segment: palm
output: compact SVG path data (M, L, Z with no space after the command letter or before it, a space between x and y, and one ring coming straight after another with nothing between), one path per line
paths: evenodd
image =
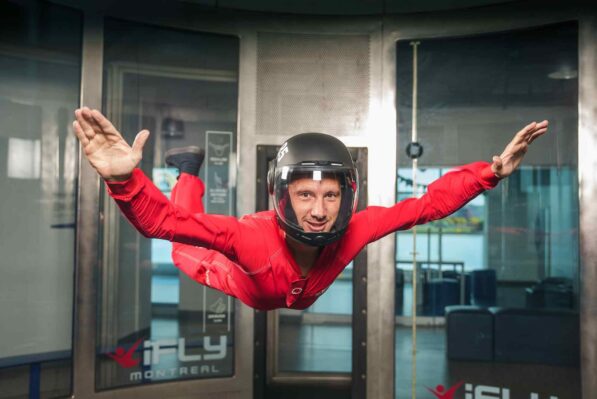
M76 118L74 125L75 132L81 143L84 152L90 163L105 180L123 180L128 178L141 159L142 155L142 148L150 132L143 131L138 134L132 147L128 145L122 136L110 122L98 112L84 108L75 112Z
M506 147L500 156L494 156L493 159L492 170L498 177L503 178L508 176L516 170L522 161L528 149L528 146L538 137L546 133L548 124L547 120L539 123L534 122L530 124L517 133L512 140Z
M97 170L100 175L105 176L124 176L128 174L135 168L139 161L135 159L132 153L132 148L125 142L123 138L112 135L100 134L95 135L87 144L83 145L84 152L92 166Z

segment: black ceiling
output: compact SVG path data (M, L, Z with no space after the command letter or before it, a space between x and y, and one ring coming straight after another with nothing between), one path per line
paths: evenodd
M207 6L228 9L251 11L294 14L317 15L370 15L393 14L425 12L481 7L485 6L512 2L517 0L178 0L187 3L192 3Z

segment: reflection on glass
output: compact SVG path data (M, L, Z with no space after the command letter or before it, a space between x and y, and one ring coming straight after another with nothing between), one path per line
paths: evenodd
M80 79L81 14L65 8L42 3L17 4L7 1L0 3L0 191L2 195L0 210L0 316L0 398L27 397L66 397L71 393L74 248L75 240L76 142L70 131L70 115L79 103Z
M419 140L425 149L416 174L423 188L457 165L480 160L490 160L492 155L500 153L513 134L530 121L550 120L548 135L533 143L520 169L494 189L483 194L446 219L417 227L417 299L412 298L413 232L397 233L396 272L396 398L410 397L413 383L417 397L444 397L451 388L455 397L475 397L485 394L494 397L543 397L575 398L580 396L578 304L579 291L577 136L577 28L575 24L562 24L541 28L471 37L423 40L418 48L419 64ZM412 51L408 42L398 42L397 83L400 143L409 143L411 128ZM413 195L410 160L399 156L397 183L399 200ZM413 299L417 307L416 346L416 383L411 372L413 342L411 332Z
M484 194L475 198L462 208L446 218L416 227L417 268L420 274L418 284L427 287L441 281L444 297L441 303L433 291L427 290L417 290L417 315L422 316L430 316L443 315L443 305L459 305L470 304L470 285L462 275L473 270L483 269L485 249L485 235L487 219L486 198ZM409 231L397 232L397 280L396 315L412 316L412 263L413 234ZM438 168L428 167L418 171L417 176L418 193L425 192L428 185L450 171L450 168ZM397 180L398 200L402 200L413 196L413 185L409 168L399 168Z
M238 42L236 38L151 27L107 19L105 23L104 110L131 144L138 131L146 127L151 133L140 168L168 198L177 182L178 171L164 165L164 152L171 148L193 145L205 148L207 154L199 177L207 184L204 198L197 198L210 213L234 214L235 195L234 168L236 141ZM172 264L170 242L142 238L118 212L112 200L106 197L104 204L106 219L103 235L104 263L101 276L96 386L100 390L132 385L187 379L229 377L234 374L234 299L192 281Z

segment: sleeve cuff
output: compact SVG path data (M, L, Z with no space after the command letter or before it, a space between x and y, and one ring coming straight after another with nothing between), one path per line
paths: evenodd
M147 178L140 168L135 168L130 178L124 181L110 181L112 182L105 181L108 193L112 198L123 201L130 201L144 186Z
M480 170L480 178L485 188L488 189L494 188L499 183L500 179L494 173L491 168L491 164L488 164Z

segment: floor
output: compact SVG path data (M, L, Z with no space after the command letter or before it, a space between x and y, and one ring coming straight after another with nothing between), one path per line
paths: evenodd
M578 368L484 362L449 361L446 356L445 327L418 327L416 338L417 347L415 392L417 398L435 398L431 390L447 389L462 381L463 385L457 388L455 398L466 398L475 399L472 393L476 388L479 392L478 397L482 397L481 389L489 389L484 397L506 397L509 393L511 399L519 398L548 399L575 399L580 397L580 373ZM352 332L349 322L344 324L320 322L310 324L309 317L281 322L279 329L279 344L278 363L280 371L295 372L351 372L352 354L351 350ZM396 398L412 398L413 373L412 332L410 327L396 325L395 338L395 374ZM352 311L352 285L350 280L338 280L306 313L312 314L350 315ZM154 338L177 335L177 323L167 320L155 320L151 330ZM410 285L405 285L402 315L411 314ZM498 392L493 396L488 392ZM490 388L481 388L481 384ZM532 392L539 396L533 397Z
M464 384L457 389L454 398L464 398L466 393L484 390L480 385L490 386L484 397L480 392L478 397L507 399L509 394L509 398L556 399L576 399L580 397L580 368L550 366L531 364L519 364L488 362L449 361L446 356L445 329L437 326L436 328L419 328L417 332L416 373L416 398L435 398L429 389L437 390L440 384L446 389L462 381ZM308 326L300 325L286 325L280 330L286 338L286 342L281 343L279 357L281 371L290 371L351 372L351 326L326 325ZM395 376L396 398L411 398L413 378L412 359L412 331L410 327L396 327L395 349L396 369ZM499 392L499 396L493 396L488 392ZM539 395L532 398L531 393ZM471 399L475 396L465 396Z

